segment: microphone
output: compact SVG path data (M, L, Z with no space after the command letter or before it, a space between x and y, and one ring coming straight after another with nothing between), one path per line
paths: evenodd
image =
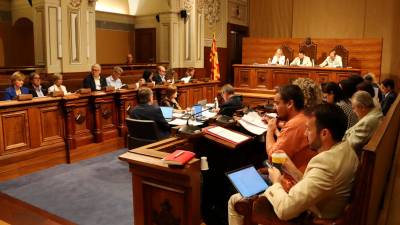
M186 125L183 125L179 130L179 132L188 135L192 135L198 133L200 133L201 128L197 127L199 126L190 125L189 122L190 119L197 115L214 108L215 107L207 107L206 109L202 110L199 112L195 113L188 118L186 122Z

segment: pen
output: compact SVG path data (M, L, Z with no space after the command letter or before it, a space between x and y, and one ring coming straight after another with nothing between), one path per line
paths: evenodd
M184 152L185 151L181 151L175 155L174 158L176 158L183 154Z

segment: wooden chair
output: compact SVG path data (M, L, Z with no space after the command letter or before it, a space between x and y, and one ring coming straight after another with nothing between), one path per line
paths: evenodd
M306 56L310 57L311 60L314 60L315 64L317 64L317 44L311 41L312 42L307 44L305 41L299 44L299 51L303 51L304 52Z
M283 45L280 47L283 53L283 54L286 58L287 60L288 58L290 63L294 58L293 59L294 55L294 50L290 47L287 45Z
M372 225L377 224L377 220L380 212L386 189L388 189L387 184L394 158L395 151L400 147L397 142L400 132L400 117L398 116L400 112L400 95L396 100L368 143L363 148L359 155L360 163L355 179L354 187L353 187L351 199L342 216L334 220L330 220L313 218L307 218L302 221L290 221L288 222L276 220L276 215L271 215L272 210L267 207L270 207L268 200L264 197L248 200L242 200L235 204L235 208L240 214L244 216L244 225L267 224L290 224L341 225L339 224L348 225ZM265 212L269 211L269 215Z
M128 129L127 140L128 145L128 149L131 149L143 146L157 141L161 139L159 131L155 121L149 120L141 120L129 118L126 118L126 124Z
M336 46L331 50L335 50L336 54L340 56L341 56L342 60L343 68L346 68L348 65L349 51L342 45L338 45Z

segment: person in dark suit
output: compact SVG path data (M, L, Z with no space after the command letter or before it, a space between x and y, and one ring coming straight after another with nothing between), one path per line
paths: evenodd
M381 102L381 106L383 115L387 115L386 114L389 110L392 104L395 100L397 96L397 93L394 92L395 88L395 84L394 80L390 79L386 79L382 81L380 88L383 94L383 98Z
M134 119L147 120L151 120L155 121L159 130L160 134L162 138L169 136L170 132L170 126L163 116L160 108L153 105L153 93L151 89L146 87L143 87L138 90L137 97L138 105L129 113L130 117Z
M229 84L227 84L222 87L221 92L222 96L224 100L224 103L219 106L219 112L218 112L220 115L233 116L236 110L240 109L243 107L242 98L241 96L238 96L234 94L234 88Z
M11 100L15 99L18 95L25 94L29 94L29 89L25 87L23 87L25 76L25 75L18 71L16 72L14 72L10 78L12 84L13 85L5 89L5 92L3 100Z
M91 88L92 91L99 91L103 88L107 86L107 83L105 78L100 76L101 70L101 66L98 64L94 64L91 69L91 73L83 80L83 87L86 88Z
M165 67L161 66L158 66L157 69L157 73L152 77L154 78L152 78L156 85L157 84L162 84L166 82L166 76L165 78L166 72L166 71Z
M29 93L33 95L33 97L43 97L47 95L47 89L42 86L41 83L41 79L39 74L35 72L32 72L30 75L29 79L30 81L29 89Z

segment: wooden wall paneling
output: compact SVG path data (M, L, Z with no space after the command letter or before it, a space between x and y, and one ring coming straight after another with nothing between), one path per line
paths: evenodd
M42 136L41 145L50 145L54 143L60 142L64 142L64 117L62 113L61 108L57 102L55 105L51 106L46 106L39 108L40 112L41 123L40 127L42 128Z
M197 104L197 102L203 99L204 99L203 90L203 88L201 87L194 87L190 89L190 94L192 97L190 106L195 105L193 104Z
M183 89L178 89L178 101L182 108L186 108L190 106L191 106L191 101L189 99L190 95L189 91L190 93L189 89L185 88L181 88Z
M203 98L207 99L207 102L214 102L215 96L216 98L217 93L215 89L217 88L213 86L205 86L203 89L203 94L204 92Z
M119 120L118 126L119 136L121 137L125 137L126 135L127 129L125 119L130 116L129 115L129 111L133 109L137 104L136 95L136 91L122 90L122 92L121 90L117 96L116 94L116 102L118 110L118 122Z
M156 52L156 28L145 28L141 29L135 29L135 62L142 63L155 63L157 59Z
M317 59L316 64L320 63L325 59L329 52L331 50L337 45L343 45L349 52L349 67L360 69L362 74L369 72L373 72L377 77L379 79L381 73L382 49L383 39L312 39L318 46ZM268 58L272 58L277 48L284 44L287 45L295 50L295 56L298 52L299 44L304 41L304 39L296 38L293 39L289 38L274 39L260 38L243 38L243 47L242 62L243 64L266 63Z
M255 88L260 88L264 89L267 88L268 72L269 71L263 70L255 70L256 76L256 81Z
M27 109L20 109L18 110L1 113L1 117L3 142L4 146L3 145L4 153L2 154L9 154L20 151L26 150L30 148L30 133L29 126L28 113Z
M112 95L102 98L101 111L101 120L102 140L106 140L117 137L118 135L118 111L115 103L116 103L113 95Z

